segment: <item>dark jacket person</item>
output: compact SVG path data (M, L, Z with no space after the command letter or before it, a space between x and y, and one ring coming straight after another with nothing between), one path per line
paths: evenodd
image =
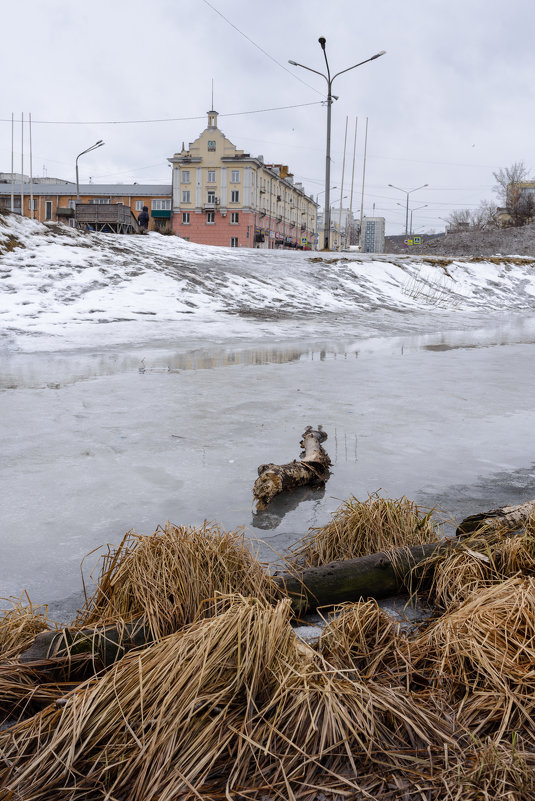
M147 206L143 206L143 209L138 218L138 224L142 231L147 231L149 223L149 215Z

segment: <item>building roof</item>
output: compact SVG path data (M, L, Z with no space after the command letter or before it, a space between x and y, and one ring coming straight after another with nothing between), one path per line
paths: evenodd
M171 197L172 188L170 184L153 184L149 185L139 184L80 184L79 189L80 195L89 196L143 197L160 196ZM76 184L44 184L14 183L13 188L13 193L20 196L22 191L26 197L31 194L35 196L46 195L76 196ZM12 185L8 183L0 184L0 195L10 195L12 191Z

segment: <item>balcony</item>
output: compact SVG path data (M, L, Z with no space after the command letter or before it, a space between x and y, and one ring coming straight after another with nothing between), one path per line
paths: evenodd
M210 198L204 203L202 207L204 211L214 210L218 207L220 202L219 198Z

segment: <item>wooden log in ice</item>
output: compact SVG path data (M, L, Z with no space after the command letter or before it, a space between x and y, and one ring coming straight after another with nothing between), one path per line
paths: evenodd
M260 465L258 469L258 475L253 488L253 494L256 501L256 510L260 511L266 509L271 500L280 493L304 485L320 486L324 485L329 476L330 459L321 443L327 439L327 434L320 429L315 430L309 425L303 434L300 445L303 450L300 459L287 464L279 465L271 463Z
M292 598L292 607L297 614L303 614L318 607L357 601L362 597L383 598L393 596L405 591L411 570L434 553L439 547L448 547L448 540L440 542L401 548L388 553L382 552L357 558L331 562L323 566L307 568L298 573L287 573L274 577L275 582Z
M511 506L505 506L482 513L477 514L466 517L459 525L456 532L456 536L461 537L469 535L483 528L488 532L499 530L512 532L524 528L532 515L535 515L535 499L522 504Z

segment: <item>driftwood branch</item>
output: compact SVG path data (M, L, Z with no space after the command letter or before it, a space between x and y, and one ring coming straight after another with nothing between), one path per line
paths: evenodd
M301 458L290 463L279 465L271 463L260 465L258 469L258 475L253 488L253 495L256 500L256 510L260 511L266 509L271 500L278 494L304 485L323 486L329 477L330 458L324 449L321 443L327 439L327 434L320 429L315 430L309 425L303 434L300 444L302 449Z
M535 499L519 505L509 506L505 506L482 513L477 514L466 517L460 524L456 532L456 536L466 536L475 532L483 528L488 532L497 530L510 531L516 531L522 529L528 522L531 516L535 514Z

